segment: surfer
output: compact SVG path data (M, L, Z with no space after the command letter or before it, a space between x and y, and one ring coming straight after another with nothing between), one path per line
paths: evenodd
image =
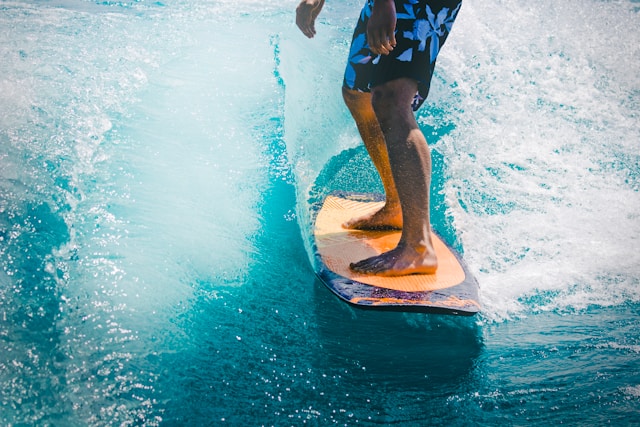
M414 114L427 97L438 53L445 41L461 6L461 0L366 0L353 35L342 90L344 100L353 117L366 148L381 178L387 201L380 210L369 216L348 221L343 227L354 229L402 229L401 238L396 248L373 257L351 264L351 269L360 273L393 276L412 274L434 274L437 268L437 260L430 233L429 192L431 177L431 157L427 142L416 121ZM296 23L305 36L312 38L316 34L315 21L324 4L324 0L302 0L296 10Z

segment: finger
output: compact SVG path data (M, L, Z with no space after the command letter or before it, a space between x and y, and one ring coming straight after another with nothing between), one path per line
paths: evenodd
M313 28L309 25L308 21L298 17L296 20L296 24L303 34L308 37L311 38L314 34Z
M313 24L305 23L301 23L301 24L297 26L299 27L303 34L309 38L313 38L315 36L316 32Z
M380 54L387 55L394 49L385 41L386 42L382 42L378 48Z
M397 44L394 31L393 30L388 38L389 45L393 48L391 50L396 47Z
M384 33L381 39L381 44L382 48L385 52L385 54L389 54L394 48L396 44L395 36L393 31L392 31L388 33Z
M386 41L383 41L380 47L381 53L387 55L392 51L394 47L392 46L388 40L384 40Z
M308 23L303 32L308 38L312 38L314 37L316 33L314 23L312 22L310 23Z
M388 54L388 52L384 46L382 37L379 33L371 32L369 39L369 46L371 51L375 54Z
M303 25L299 23L298 27L304 35L308 37L308 38L312 38L313 36L313 35L312 31Z
M372 35L372 41L370 44L370 49L373 53L387 55L393 50L394 46L388 39L385 33L377 35Z

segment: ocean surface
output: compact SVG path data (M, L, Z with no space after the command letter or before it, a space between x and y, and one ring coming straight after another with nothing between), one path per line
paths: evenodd
M473 318L361 311L340 302L315 278L309 259L309 206L331 190L376 191L381 188L340 95L343 68L360 0L328 1L317 25L317 37L308 41L294 26L295 1L220 0L104 1L0 1L0 426L398 425L402 426L587 425L640 425L640 2L636 0L467 0L439 59L430 96L417 118L431 145L433 161L433 226L461 251L481 286L482 312Z

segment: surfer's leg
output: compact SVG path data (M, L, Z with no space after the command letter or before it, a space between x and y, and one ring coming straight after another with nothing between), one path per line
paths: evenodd
M383 135L374 113L371 103L370 83L373 64L373 57L366 43L366 33L368 18L371 13L372 2L368 1L365 4L354 31L344 76L343 87L343 98L355 121L365 146L381 178L386 198L386 204L378 211L363 217L355 218L342 225L346 228L355 229L379 229L402 228L402 219L399 200L391 172Z
M377 86L373 89L372 100L373 108L385 140L393 177L402 208L403 226L402 235L397 247L388 252L352 264L351 268L357 272L390 276L418 273L434 273L437 267L437 260L430 233L429 204L429 191L431 176L431 163L430 152L425 139L416 122L411 105L416 93L418 83L414 79L400 78Z
M402 218L399 199L392 175L387 151L383 134L374 112L371 101L371 93L352 90L343 87L343 95L345 102L353 117L365 146L381 178L386 197L386 203L378 212L361 217L355 218L347 222L342 226L352 229L383 229L394 228L398 229L402 227Z

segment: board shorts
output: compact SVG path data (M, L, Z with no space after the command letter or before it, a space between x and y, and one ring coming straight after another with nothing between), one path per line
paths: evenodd
M370 92L372 87L400 78L410 78L418 81L418 90L412 104L413 111L417 111L428 95L438 53L445 42L461 6L461 0L395 0L397 20L395 33L396 45L389 55L375 55L370 51L367 41L366 32L368 21L372 11L373 0L367 0L363 8L354 32L344 77L343 87L363 92Z

